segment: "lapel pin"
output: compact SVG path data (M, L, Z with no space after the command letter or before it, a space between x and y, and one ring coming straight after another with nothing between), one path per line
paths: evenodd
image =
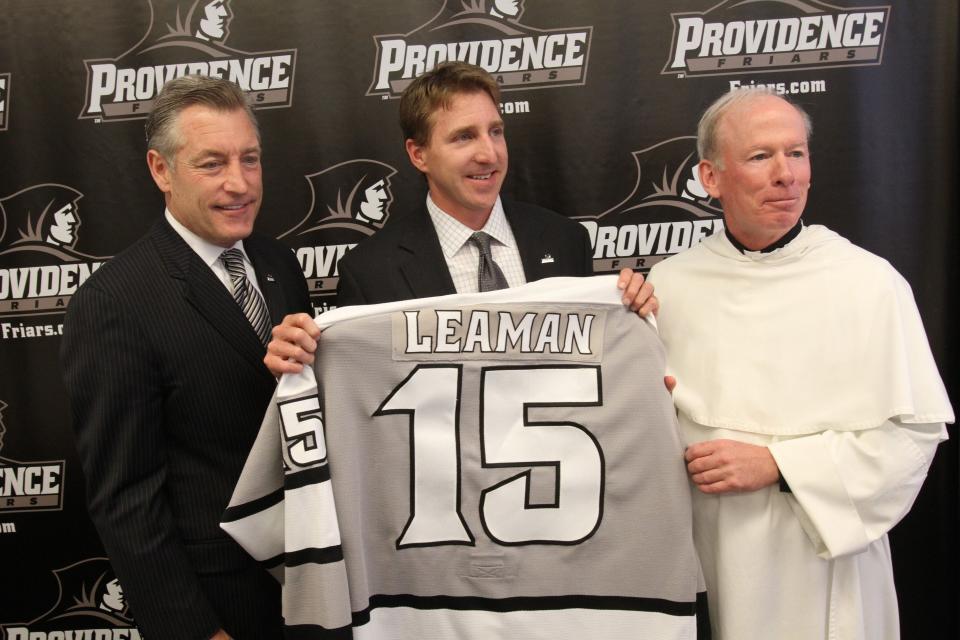
M268 273L265 277L267 282L271 282L271 283L275 282L275 279L273 275Z
M548 253L541 258L541 264L545 264L554 263L554 258Z

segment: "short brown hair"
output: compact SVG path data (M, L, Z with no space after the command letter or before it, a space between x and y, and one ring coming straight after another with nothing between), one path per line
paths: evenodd
M400 125L405 139L412 139L419 147L428 144L433 124L431 117L439 108L449 108L456 94L485 92L499 109L500 91L496 80L483 68L463 62L448 62L440 65L416 78L404 91L400 99L399 112Z
M259 140L260 136L256 119L244 93L237 84L220 78L197 75L186 75L167 82L159 92L145 123L145 130L148 149L157 150L169 163L183 144L175 125L181 112L191 106L198 105L225 112L243 110L250 119Z

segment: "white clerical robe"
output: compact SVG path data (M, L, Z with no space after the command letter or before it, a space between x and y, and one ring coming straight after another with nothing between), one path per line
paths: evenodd
M662 305L657 324L667 348L668 372L679 380L674 395L684 444L723 437L769 447L792 492L785 492L777 485L749 493L716 495L693 492L695 539L706 576L714 640L797 639L873 640L899 638L899 624L887 533L907 512L916 497L939 442L947 438L944 422L953 422L953 413L931 354L909 286L887 262L855 246L822 226L809 226L784 247L770 253L738 252L722 232L654 267L650 276Z

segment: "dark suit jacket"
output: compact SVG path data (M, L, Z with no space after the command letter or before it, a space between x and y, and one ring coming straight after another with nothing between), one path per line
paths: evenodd
M208 638L221 626L238 638L279 637L281 627L279 586L218 526L275 386L275 380L262 362L265 349L227 289L166 221L161 219L146 236L95 272L73 297L66 317L61 357L86 484L89 510L141 630L150 639ZM274 240L254 234L244 242L274 324L288 313L311 311L306 285L293 253Z
M407 215L392 220L385 227L350 251L339 261L338 305L380 303L456 293L434 226L425 206ZM583 226L561 215L540 207L503 199L504 211L517 243L527 282L557 276L592 276L592 254L588 235Z

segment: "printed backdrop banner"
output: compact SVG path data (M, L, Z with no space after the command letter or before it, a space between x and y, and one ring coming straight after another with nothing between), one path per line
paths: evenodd
M143 234L162 213L163 202L146 169L143 121L164 81L188 73L215 75L239 82L256 110L263 136L265 200L257 227L288 244L300 261L318 313L336 306L337 261L358 242L424 203L425 183L408 162L397 123L397 97L415 76L447 59L462 59L487 67L499 81L511 160L504 193L554 209L582 223L591 234L596 272L611 272L625 266L645 270L722 228L720 209L697 180L695 138L697 115L718 95L732 89L766 84L800 102L813 117L813 181L805 221L826 224L892 263L912 284L934 351L952 393L956 376L956 333L948 330L955 310L957 265L949 251L957 234L957 5L956 1L672 0L662 2L547 0L290 0L278 4L249 0L8 0L0 6L0 442L0 543L4 588L0 614L5 639L72 629L126 629L124 637L136 637L135 623L86 513L82 474L75 451L57 358L64 313L77 289L96 269ZM957 432L952 428L917 504L892 536L904 637L957 637Z

